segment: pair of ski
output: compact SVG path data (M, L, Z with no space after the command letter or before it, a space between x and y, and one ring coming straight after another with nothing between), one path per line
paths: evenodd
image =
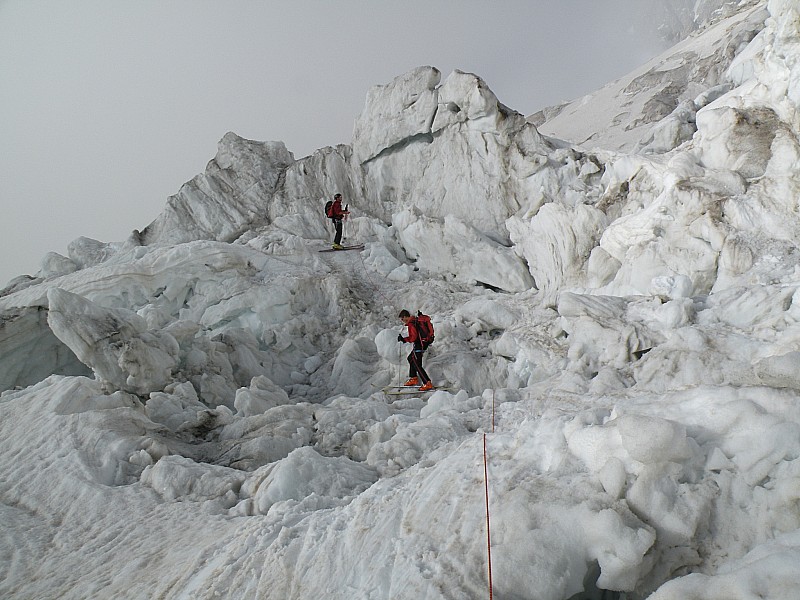
M442 385L435 386L431 389L426 391L420 391L419 386L418 385L412 386L404 386L400 385L394 386L389 386L383 389L384 393L388 395L403 395L424 394L441 390L448 391L452 391L452 388L443 383Z
M335 252L353 250L360 250L364 249L365 245L363 244L356 244L358 245L345 246L338 248L332 248L322 249L318 252Z

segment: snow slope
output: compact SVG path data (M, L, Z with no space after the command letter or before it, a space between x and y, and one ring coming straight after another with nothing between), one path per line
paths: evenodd
M667 51L629 74L586 96L560 106L546 108L528 118L542 133L580 144L630 152L663 153L690 139L696 130L694 123L696 111L731 90L735 84L727 72L732 62L763 27L767 14L766 3L753 0L738 2L698 2L695 23L704 25L701 30L689 30L689 35ZM661 10L680 21L681 10L666 3ZM676 32L686 29L675 23ZM719 15L731 13L725 19Z
M324 148L297 162L281 142L255 142L227 133L205 171L183 186L152 224L119 243L76 238L66 256L45 255L39 274L15 278L0 295L0 405L0 597L32 598L489 598L488 547L496 598L788 599L800 590L800 487L800 308L797 204L800 118L800 10L790 0L746 1L696 7L705 25L652 64L545 119L528 119L502 104L478 75L423 66L369 91L350 144ZM408 348L397 342L402 307L433 315L437 340L426 355L427 370L451 389L392 397L382 389L405 379ZM333 236L321 209L335 191L351 206L346 239L366 243L362 252L319 253Z

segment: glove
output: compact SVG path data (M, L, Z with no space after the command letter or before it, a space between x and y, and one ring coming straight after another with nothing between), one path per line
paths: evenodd
M400 334L398 334L398 342L404 342L403 336Z

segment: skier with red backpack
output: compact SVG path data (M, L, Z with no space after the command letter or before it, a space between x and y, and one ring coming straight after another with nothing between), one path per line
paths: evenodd
M343 250L344 248L341 243L343 229L342 220L350 213L346 206L343 210L342 205L342 193L336 193L331 201L327 201L325 208L325 215L332 220L335 230L335 237L332 246L333 250Z
M404 308L399 314L399 318L407 328L408 335L404 338L402 334L398 334L398 342L413 343L413 348L407 359L409 363L409 378L403 386L415 386L422 382L420 391L428 391L433 389L432 381L423 367L423 356L425 351L434 340L433 326L429 316L425 315L418 311L418 315L414 317Z

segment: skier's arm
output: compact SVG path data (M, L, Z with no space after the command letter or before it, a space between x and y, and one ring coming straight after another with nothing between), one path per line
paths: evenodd
M418 338L418 333L415 326L410 323L406 326L407 328L408 335L402 339L403 342L408 343L414 343Z

